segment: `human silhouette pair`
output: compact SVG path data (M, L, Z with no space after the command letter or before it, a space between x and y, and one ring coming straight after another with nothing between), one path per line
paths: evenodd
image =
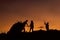
M28 20L23 21L25 22L18 22L14 24L13 25L10 30L10 31L7 32L10 33L14 34L19 33L20 33L23 29L25 33L25 25L29 25L27 24ZM32 30L33 32L34 24L32 19L31 21L30 28L30 32Z

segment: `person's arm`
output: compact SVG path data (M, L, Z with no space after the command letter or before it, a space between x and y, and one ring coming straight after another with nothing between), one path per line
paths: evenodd
M28 23L27 26L29 27Z

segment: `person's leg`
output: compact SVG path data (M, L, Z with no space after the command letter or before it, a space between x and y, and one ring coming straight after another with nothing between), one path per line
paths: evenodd
M49 32L49 27L47 29Z
M31 32L31 27L30 30L29 32Z
M25 29L24 27L24 31L25 33Z
M32 27L32 31L33 33L33 29Z

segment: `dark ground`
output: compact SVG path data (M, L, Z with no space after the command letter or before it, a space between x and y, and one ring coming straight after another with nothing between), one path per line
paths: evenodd
M42 39L47 40L56 40L54 39L59 40L60 40L60 31L55 30L51 30L47 31L40 30L40 31L28 32L21 32L18 34L6 34L4 33L0 34L0 40L44 40Z

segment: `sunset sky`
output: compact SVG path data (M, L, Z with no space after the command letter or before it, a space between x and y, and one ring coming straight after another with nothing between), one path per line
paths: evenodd
M9 31L9 30L13 24L19 21L26 21L24 20L28 19L28 24L30 24L30 21L33 20L34 22L34 27L35 25L34 30L39 30L40 28L40 26L42 26L44 31L45 27L44 26L44 21L48 21L50 26L48 27L51 29L55 29L60 30L60 1L58 0L25 0L21 1L17 0L13 1L15 0L9 1L11 0L6 1L8 0L5 1L5 0L1 1L0 2L0 34L1 32L5 32Z

